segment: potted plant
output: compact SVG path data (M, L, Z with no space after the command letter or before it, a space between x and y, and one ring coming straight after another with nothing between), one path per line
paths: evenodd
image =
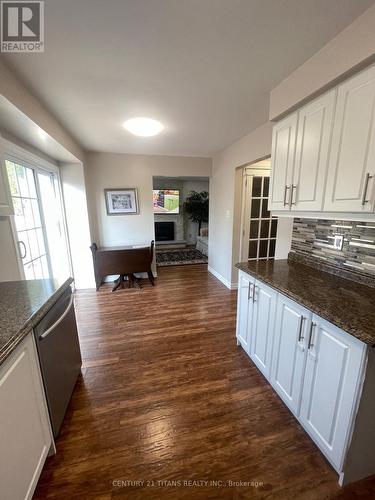
M208 222L209 206L209 193L206 191L200 192L194 191L190 191L189 195L186 200L184 204L184 211L188 214L191 221L198 223L198 235L200 233L202 222Z

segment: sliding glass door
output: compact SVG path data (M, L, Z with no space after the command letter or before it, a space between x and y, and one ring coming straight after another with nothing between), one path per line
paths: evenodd
M22 267L21 272L25 279L39 279L55 277L61 279L67 278L70 274L70 267L65 234L57 174L52 172L23 164L23 162L10 158L6 160L6 165L15 215L14 220L14 231Z

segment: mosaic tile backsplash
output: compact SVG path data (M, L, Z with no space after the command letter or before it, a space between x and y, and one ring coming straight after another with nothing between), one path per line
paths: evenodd
M316 258L321 262L341 268L342 270L358 272L375 277L375 223L365 222L353 222L338 220L327 220L305 219L295 218L294 220L291 253L302 255L311 258ZM334 248L335 236L343 236L343 245L341 250Z

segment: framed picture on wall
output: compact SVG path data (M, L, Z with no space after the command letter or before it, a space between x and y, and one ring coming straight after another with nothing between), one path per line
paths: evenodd
M121 188L117 189L104 189L106 203L107 215L130 215L139 213L138 197L137 188Z

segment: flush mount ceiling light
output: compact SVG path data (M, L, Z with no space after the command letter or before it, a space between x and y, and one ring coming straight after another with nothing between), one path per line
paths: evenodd
M137 117L125 121L123 125L125 129L135 135L145 137L149 137L154 136L160 133L163 129L163 125L158 121L150 118L144 117Z

